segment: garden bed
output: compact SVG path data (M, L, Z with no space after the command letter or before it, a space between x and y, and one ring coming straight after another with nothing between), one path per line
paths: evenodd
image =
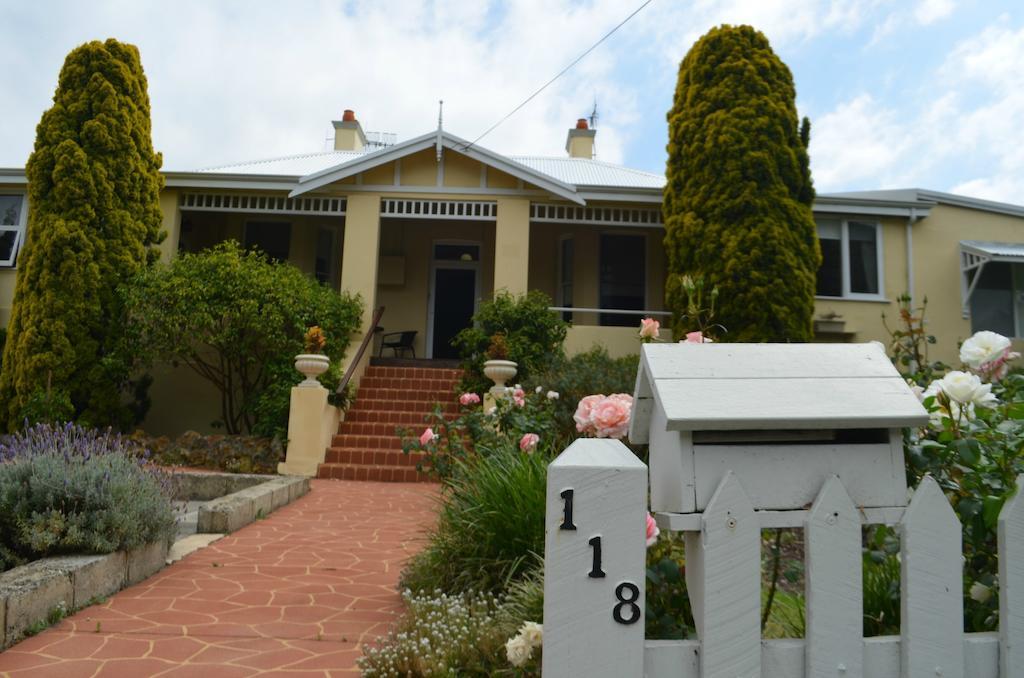
M139 548L102 555L70 555L44 558L0 572L0 650L57 622L70 612L98 602L122 589L142 581L172 562L267 515L309 492L309 479L302 477L273 477L224 473L177 471L172 476L174 495L179 503L196 509L195 525L179 531L177 540L170 546L161 540Z

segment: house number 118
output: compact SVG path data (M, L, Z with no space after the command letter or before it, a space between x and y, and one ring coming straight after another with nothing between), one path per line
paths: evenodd
M619 624L628 625L636 623L641 617L641 611L638 603L640 592L638 585L632 582L625 581L617 585L614 592L616 601L612 611L612 618ZM606 574L602 567L602 538L599 534L589 539L588 543L592 550L591 568L587 575L589 578L598 579L605 578ZM558 495L563 499L563 519L559 529L573 531L577 530L574 520L573 504L574 500L574 488L567 488Z

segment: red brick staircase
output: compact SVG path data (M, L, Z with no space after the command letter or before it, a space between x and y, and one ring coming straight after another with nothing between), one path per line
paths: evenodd
M422 453L404 454L401 448L401 440L395 429L402 426L418 436L425 426L424 418L439 402L447 416L454 417L458 411L456 387L461 377L461 369L370 365L360 382L353 405L347 412L318 471L318 478L394 482L419 482L431 480L428 475L416 471L416 463L424 458Z

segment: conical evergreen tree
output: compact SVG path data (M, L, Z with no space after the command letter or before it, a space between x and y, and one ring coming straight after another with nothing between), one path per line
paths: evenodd
M681 63L673 107L668 113L669 131L667 178L663 205L669 266L667 301L676 314L675 332L697 329L680 320L686 305L681 276L703 277L706 288L719 288L716 321L726 328L725 341L807 341L811 339L815 283L821 255L811 209L814 193L808 161L809 121L798 121L792 76L786 65L774 54L765 35L749 26L723 26L713 29L696 42Z
M156 246L162 238L159 200L161 155L153 151L147 83L137 47L111 39L87 43L70 52L62 68L52 107L42 115L34 148L27 164L30 209L26 244L20 255L17 282L0 377L0 427L17 428L24 420L74 418L93 425L128 425L119 397L127 375L112 357L122 324L115 288L158 257Z

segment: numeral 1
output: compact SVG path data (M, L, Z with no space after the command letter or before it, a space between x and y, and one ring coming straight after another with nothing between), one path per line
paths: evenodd
M603 578L607 575L602 569L601 563L602 561L602 555L601 536L593 536L588 542L593 550L592 568L588 575L591 578Z
M559 529L564 530L575 530L577 529L573 522L573 507L574 489L570 488L564 490L560 493L560 497L564 500L563 519Z

